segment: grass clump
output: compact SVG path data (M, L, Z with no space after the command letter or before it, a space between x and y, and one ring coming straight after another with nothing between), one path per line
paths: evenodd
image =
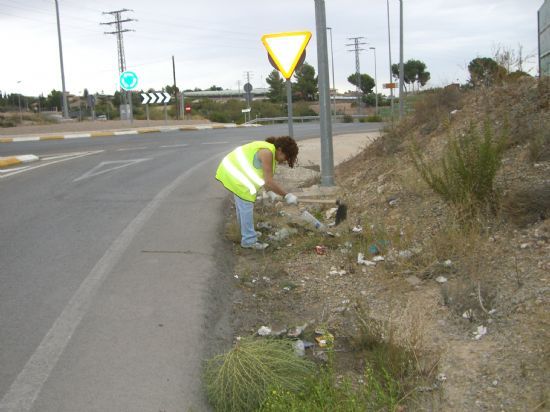
M204 376L207 394L211 404L216 411L253 411L260 407L268 395L270 388L276 388L293 393L304 389L306 379L313 375L314 363L299 357L295 354L292 340L284 340L244 338L239 340L231 350L224 354L219 355L207 361Z
M431 189L443 198L443 200L456 208L462 218L470 219L487 209L494 211L497 202L497 198L494 183L496 174L501 164L503 149L502 139L494 139L491 127L486 123L482 133L472 123L465 133L452 139L445 150L438 166L426 163L419 149L415 147L410 151L414 166Z

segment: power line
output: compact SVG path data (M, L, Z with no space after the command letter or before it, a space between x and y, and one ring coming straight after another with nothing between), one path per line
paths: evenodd
M356 82L357 100L358 114L362 113L361 112L361 99L362 95L361 84L360 65L359 52L365 50L359 47L362 45L366 45L367 43L359 41L365 38L363 37L355 37L351 38L348 38L348 40L352 40L355 42L352 44L346 44L346 46L354 46L354 50L347 50L351 52L355 51L356 71Z

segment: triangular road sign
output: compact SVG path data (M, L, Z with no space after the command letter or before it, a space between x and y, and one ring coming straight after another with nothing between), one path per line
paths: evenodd
M262 35L262 41L269 54L279 70L286 79L290 79L300 59L300 58L311 38L311 32L304 31L302 32L287 32Z

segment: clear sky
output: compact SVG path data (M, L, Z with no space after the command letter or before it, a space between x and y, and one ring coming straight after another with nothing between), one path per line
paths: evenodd
M126 8L134 11L123 13L124 17L138 20L122 24L124 28L136 31L123 33L127 69L137 72L140 83L137 88L158 89L173 82L172 54L175 58L177 84L180 89L208 88L215 85L228 89L236 89L247 81L247 71L253 88L267 87L265 79L272 69L261 41L262 34L309 30L314 34L308 46L306 61L317 69L315 6L314 0L243 0L239 1L219 0L59 0L66 83L67 92L79 95L85 87L91 92L113 93L118 87L117 41L114 35L103 34L115 28L99 23L113 21L113 17L102 13ZM428 85L434 87L468 79L467 64L476 57L492 57L497 46L517 51L522 46L524 55L531 56L525 68L537 75L537 12L544 0L404 0L404 60L417 59L426 63L431 79ZM52 89L61 90L61 79L54 0L0 0L0 37L2 41L2 62L0 66L0 91L29 95L48 94ZM389 81L387 9L385 0L325 0L327 26L332 27L336 86L340 92L355 89L346 78L355 71L355 58L349 38L363 36L364 48L360 55L361 72L375 77L373 51L368 47L376 47L377 79L380 93L384 83ZM390 9L392 62L397 64L399 57L399 0L389 0Z

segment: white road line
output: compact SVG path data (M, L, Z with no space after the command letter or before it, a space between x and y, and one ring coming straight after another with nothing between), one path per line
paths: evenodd
M39 141L40 139L41 138L37 136L35 137L19 137L13 138L13 142L17 142L34 141Z
M120 152L124 151L143 150L145 150L149 148L146 146L141 146L141 147L123 148L122 148L115 150Z
M136 159L117 161L110 161L102 162L90 170L79 177L73 180L73 182L77 182L84 179L100 175L116 170L136 164L144 161L151 160L151 158L144 158L142 159Z
M165 145L159 147L161 148L171 148L186 147L189 145L187 144L176 144L172 145Z
M88 152L75 156L58 160L37 165L19 169L10 169L6 175L0 175L0 179L4 178L23 172L39 168L53 164L59 163L61 162L78 158L103 152L103 150ZM1 410L0 408L0 412L4 412Z
M201 144L206 145L210 145L221 144L225 144L230 143L226 141L222 141L220 142L204 142Z
M136 130L130 130L126 131L117 131L112 134L119 136L117 135L133 135L138 134L138 131Z
M210 163L215 159L221 157L223 153L218 153L192 167L159 192L131 222L113 242L103 256L95 265L55 322L0 402L0 412L26 412L30 411L43 386L57 363L78 326L88 311L98 290L125 252L133 240L167 197L180 185L202 167Z

